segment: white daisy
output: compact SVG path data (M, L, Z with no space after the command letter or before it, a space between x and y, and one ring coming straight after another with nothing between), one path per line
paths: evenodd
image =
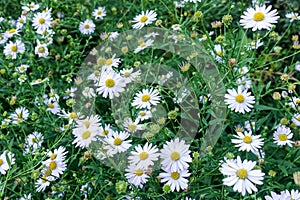
M32 20L33 25L35 29L39 32L43 32L51 27L51 25L52 19L50 14L45 12L38 12L40 13L35 13Z
M139 124L139 120L137 118L134 122L131 118L126 118L128 119L125 119L123 123L124 129L130 133L135 133L136 131L143 130L143 128L141 124Z
M294 114L294 115L292 119L292 121L296 126L300 126L300 114L298 113Z
M40 4L36 4L33 2L29 3L27 5L23 6L22 7L23 10L28 11L33 11L38 10L40 6L38 5Z
M251 96L251 93L246 90L242 91L242 90L239 86L237 91L234 89L229 89L227 90L228 94L225 94L225 102L232 111L239 112L244 114L246 112L250 112L252 107L255 102L254 100L255 100L254 96Z
M146 25L150 24L156 20L156 16L157 16L156 12L152 10L147 10L146 12L142 11L142 13L134 18L133 23L136 23L133 26L134 29L140 29L142 28Z
M222 57L224 54L224 52L222 46L220 44L216 44L215 46L214 44L214 50L213 55L218 62L222 62Z
M120 59L121 58L115 58L116 56L115 54L110 58L105 59L105 61L103 65L103 66L105 69L109 69L109 70L113 68L111 67L113 67L117 68L121 62Z
M175 31L180 31L181 29L180 25L178 24L174 24L170 27Z
M138 166L143 169L147 169L150 166L154 165L154 162L152 161L157 161L159 156L158 150L156 146L152 146L152 144L147 142L143 147L139 144L139 145L135 147L135 151L132 151L130 156L128 158L130 164Z
M88 116L82 119L77 119L76 122L77 125L75 126L79 128L83 127L88 129L89 128L98 129L100 125L100 119L102 118L97 115L91 115L89 116Z
M260 41L262 40L257 39L259 40L253 41L251 42L248 48L248 50L253 49L257 49L265 43Z
M265 196L265 200L289 200L291 199L286 199L286 195L284 191L282 191L281 194L276 194L275 192L271 192L271 196Z
M65 156L67 152L64 147L59 147L57 150L56 148L52 154L51 150L50 152L48 152L49 159L46 159L48 160L42 162L46 167L42 170L46 171L50 171L49 172L53 176L58 177L66 170L67 166L65 162ZM48 174L47 174L48 172L46 172L47 176Z
M264 29L270 30L270 28L273 23L277 23L277 18L278 20L279 16L275 16L278 14L276 9L272 11L270 11L272 7L271 5L266 8L266 5L262 5L264 6L256 6L254 10L254 8L249 8L245 11L241 17L242 18L240 21L241 25L245 28L252 28L252 32L253 31Z
M133 184L138 187L142 188L143 186L147 181L147 180L149 177L146 173L144 169L138 166L134 165L129 165L127 169L124 170L126 171L125 175L129 183Z
M115 97L119 97L119 93L125 91L124 86L125 88L126 84L123 78L117 73L111 70L107 71L104 71L101 75L100 81L96 84L98 88L96 89L97 93L101 95L105 98L110 97L108 98L112 99Z
M46 110L51 112L53 114L58 114L60 111L60 107L57 101L53 101L55 100L49 98L48 100L48 98L44 100L44 102L47 106L48 108Z
M11 55L12 57L12 59L16 59L18 53L24 53L25 51L25 47L24 43L20 40L16 40L16 41L14 44L11 40L9 43L5 45L4 50L3 52L5 56L7 56Z
M10 38L14 36L15 35L19 35L20 30L18 28L14 29L16 28L14 28L7 30L5 33L6 37Z
M161 98L161 97L158 90L153 88L149 88L151 89L144 89L136 94L133 101L131 105L134 106L139 109L140 108L145 108L150 109L152 105L153 106L156 106L159 102Z
M172 192L176 189L176 191L180 192L180 189L184 190L188 188L188 181L186 178L190 176L190 173L188 173L187 169L184 169L180 171L175 170L173 171L166 170L168 171L159 174L159 177L161 177L161 181L162 183L166 182L166 185L169 185Z
M139 40L138 43L139 41L139 45L134 51L134 53L137 53L147 48L153 44L154 40L150 39L148 39L145 43L144 40Z
M92 20L88 19L87 18L84 22L80 22L79 29L79 31L83 34L88 35L94 33L96 25L95 27L95 25Z
M113 155L117 153L125 152L130 146L131 148L131 140L127 140L130 135L126 132L125 131L121 131L119 132L113 132L113 134L112 135L105 138L104 141L107 145L105 148L108 152L106 153L109 155Z
M39 56L40 57L46 58L49 54L48 48L46 44L38 44L35 48L35 54Z
M291 192L287 190L284 191L286 196L288 197L288 200L300 200L300 194L299 190L296 190L292 189Z
M98 8L94 10L92 14L95 18L96 19L102 19L106 16L106 12L104 7L98 7Z
M15 161L14 154L8 151L4 151L0 156L0 173L2 174L6 174L6 171L10 169L11 165L15 164ZM9 160L6 159L8 158Z
M92 98L96 96L94 89L90 87L85 87L82 92L82 95L86 97L87 98Z
M252 195L252 191L257 192L257 188L253 185L256 184L261 185L263 184L262 180L263 180L265 174L260 171L262 170L254 170L252 169L256 166L256 162L246 160L242 161L239 155L236 160L227 160L225 161L226 163L222 165L220 170L222 174L227 176L228 177L223 179L223 184L229 186L233 186L233 190L238 192L245 196L246 192Z
M285 14L286 18L290 18L290 22L293 22L295 20L300 20L300 17L298 13L290 12L291 13L287 13L286 16Z
M28 135L26 139L25 150L26 154L27 153L35 154L36 150L37 150L42 147L42 144L44 140L44 138L42 134L42 133L34 131L33 133Z
M235 144L236 144L235 147L239 147L239 151L245 151L249 152L250 151L254 153L255 152L256 152L262 147L263 143L263 139L259 138L262 137L259 135L255 136L250 132L246 132L245 130L244 134L240 132L238 132L236 133L238 134L233 136L238 139L233 139L230 141Z
M57 149L54 149L52 153L52 151L47 152L47 154L50 158L52 160L60 161L64 161L66 157L67 152L65 148L66 147L61 146Z
M103 126L100 126L100 130L99 133L100 131L100 136L106 137L105 136L109 137L113 135L114 131L110 126L112 125L109 124L104 124L104 128Z
M15 68L17 72L22 73L26 72L29 67L29 65L25 65L24 64L20 65L20 66Z
M25 24L27 19L26 16L22 15L17 19L16 29L17 27L17 29L21 29L24 25Z
M28 109L27 109L24 107L19 107L21 108L17 108L14 113L10 114L10 117L12 121L12 123L16 123L14 124L20 123L28 119L29 115L29 113Z
M292 139L293 135L293 134L290 129L290 128L283 126L278 126L275 132L274 133L273 139L275 140L274 143L280 146L287 145L291 147L294 142L289 139Z
M163 147L161 150L160 157L162 160L161 164L162 164L164 170L175 171L187 169L189 166L188 162L189 163L193 161L190 155L189 145L186 145L184 141L180 141L179 138L174 139L176 140L172 140L163 145Z
M290 106L294 108L297 108L300 104L300 98L293 96L291 100L288 104Z
M50 176L49 174L49 176L43 175L42 177L37 180L35 184L36 190L37 192L41 192L45 190L46 187L50 185L50 182L55 181L56 178L54 176Z
M5 33L1 33L3 34L0 34L0 45L3 44L5 44L8 40L8 38Z
M242 90L245 90L250 89L252 81L245 76L242 77L236 80L238 81L235 81L239 84L239 88L240 86Z
M142 74L141 73L140 70L136 71L137 72L133 72L133 68L129 68L131 69L122 69L120 72L121 75L124 79L126 84L127 84L133 81L138 77Z
M152 115L151 111L147 110L142 110L138 112L138 114L137 118L139 121L143 121L151 118L152 116Z

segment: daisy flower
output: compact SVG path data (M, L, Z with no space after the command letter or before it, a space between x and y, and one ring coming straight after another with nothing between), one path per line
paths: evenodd
M235 144L236 144L235 147L239 147L239 151L245 151L249 152L250 151L254 153L256 152L262 147L263 143L263 139L259 138L261 137L260 135L254 136L253 136L251 132L245 132L247 131L243 132L245 133L239 132L236 133L238 134L233 136L238 139L232 139L231 142Z
M40 4L34 4L36 3L32 2L30 3L29 3L24 6L22 6L22 9L26 11L33 11L38 10L40 6L38 5Z
M139 42L139 46L134 50L134 53L137 53L145 49L153 44L154 40L150 39L149 39L145 42L142 40L137 41Z
M190 154L189 145L186 145L184 141L180 141L179 138L174 139L176 140L172 140L163 145L163 147L160 152L160 157L162 160L161 164L162 164L164 170L175 171L187 169L190 165L188 163L192 162L192 159L189 154Z
M149 176L146 174L144 169L138 166L133 165L129 165L127 169L124 170L126 171L125 175L129 183L133 184L138 187L142 188L144 183L146 183Z
M136 131L143 130L142 126L143 125L139 124L139 120L137 118L134 122L131 118L127 118L124 122L123 125L126 131L128 131L130 133L135 133Z
M281 194L276 194L275 192L271 192L271 196L265 196L265 200L288 200L292 199L287 197L285 192L283 191L282 190Z
M29 65L25 65L24 64L20 65L20 66L15 68L17 72L22 73L26 72L27 70L28 67L29 69Z
M35 54L39 56L40 57L46 58L49 54L48 48L46 44L38 44L35 48Z
M5 32L6 37L10 38L14 36L15 35L19 35L20 30L17 28L18 29L13 28L11 29L9 29L9 30Z
M128 68L130 69L123 69L120 71L120 75L124 78L126 84L127 84L133 81L138 77L140 76L141 72L139 70L135 72L133 72L133 68Z
M277 18L278 20L279 16L275 16L278 14L276 9L271 11L270 11L272 7L271 5L266 8L266 5L262 5L264 6L256 6L254 10L254 8L249 8L245 11L241 17L242 18L240 21L241 25L245 28L252 28L252 32L253 31L264 29L270 30L270 28L273 23L277 23Z
M25 51L25 47L24 43L20 40L16 40L16 41L14 44L11 40L9 43L5 45L4 50L3 52L5 56L7 56L11 55L12 57L12 59L16 59L18 53L24 53Z
M28 119L29 115L29 113L28 109L27 109L24 107L19 107L21 108L17 108L14 113L11 114L10 117L12 121L12 123L16 124L19 123L20 123Z
M47 99L44 100L44 102L47 106L48 108L46 110L51 112L53 114L58 114L60 111L60 107L57 101L52 100L47 98Z
M157 161L159 156L158 150L156 146L152 146L152 144L147 142L143 147L139 144L139 145L135 147L135 151L132 151L130 156L128 158L130 164L138 166L143 169L147 169L150 166L154 165L154 162L152 161Z
M42 134L42 133L34 131L33 133L28 135L26 140L25 151L26 153L30 153L35 154L36 150L37 150L42 147L42 144L44 140L44 138Z
M8 38L5 33L1 33L3 34L0 34L0 44L3 44L7 42Z
M2 174L6 174L6 171L10 169L11 165L15 164L15 161L14 154L8 151L4 151L0 156L0 173ZM6 159L8 158L9 160Z
M108 124L104 124L104 126L100 126L100 130L99 133L100 131L100 136L101 136L105 137L103 136L111 137L109 136L113 135L114 131L113 130L110 126L112 125Z
M79 29L79 30L82 34L87 35L94 33L96 25L95 27L95 25L92 20L88 19L87 18L84 22L80 22Z
M250 112L252 107L255 102L254 100L255 100L254 96L251 96L251 93L246 90L242 91L242 90L239 86L237 91L234 89L229 89L227 90L228 94L225 94L225 102L232 111L239 112L244 114L246 112Z
M85 87L82 92L82 95L86 97L87 98L92 98L96 96L94 89L90 87Z
M103 142L107 144L108 145L104 148L108 150L107 154L109 155L113 155L117 153L125 152L130 146L131 148L131 140L127 140L129 136L130 136L128 132L124 131L119 131L121 132L113 132L113 134L112 135L105 138Z
M262 185L263 183L262 181L264 177L264 173L261 172L261 170L254 170L252 169L256 166L256 162L246 160L242 161L239 155L236 160L228 160L224 162L227 162L223 164L220 170L222 174L227 176L227 177L223 179L223 184L229 186L233 186L233 190L238 192L245 196L246 192L252 195L252 191L257 192L257 189L254 184Z
M157 15L155 11L151 10L147 10L146 12L142 11L142 13L134 18L133 23L136 23L133 26L134 29L140 29L144 27L146 25L150 24L156 20Z
M216 44L215 46L214 44L214 50L213 54L215 58L218 62L222 62L222 57L224 53L222 46L220 44Z
M96 89L97 93L101 95L105 98L110 97L108 98L112 99L115 97L119 97L119 93L125 91L124 86L125 88L126 84L123 78L117 73L112 70L108 70L110 71L104 71L101 75L100 81L96 84L98 88Z
M257 49L265 43L260 41L262 40L258 40L256 41L252 41L249 45L248 50L253 49Z
M298 113L297 113L293 116L292 121L296 126L300 126L300 114Z
M294 96L293 95L292 100L287 104L294 108L297 108L295 107L299 106L300 102L300 98Z
M274 143L280 146L287 145L291 147L294 142L289 139L292 139L293 135L293 134L290 129L290 128L283 126L278 126L275 132L274 133L273 139L275 140Z
M17 27L17 29L21 29L24 25L25 24L27 19L26 16L22 15L17 19L16 29Z
M52 19L50 14L45 12L38 12L40 13L35 13L32 20L33 25L35 29L39 32L43 32L51 27L51 25Z
M106 12L104 7L99 7L93 11L92 16L96 17L94 18L97 19L102 19L106 16Z
M51 157L45 161L42 162L46 167L42 170L46 171L48 170L51 174L53 176L58 177L66 170L67 166L65 162L65 155L67 152L64 147L59 147L57 150L56 148L52 154L52 152L48 152L48 156Z
M41 178L39 178L35 184L36 190L37 192L41 192L45 190L47 186L49 186L51 181L55 181L56 177L52 176L48 175L50 176L43 175Z
M162 183L166 182L166 185L169 185L172 192L176 189L176 191L180 192L180 189L184 190L188 188L188 181L186 178L190 176L190 173L188 173L187 169L184 169L180 171L175 170L171 171L167 170L168 171L159 174L159 177L161 177L161 181Z
M115 58L116 55L115 54L110 58L105 59L105 61L103 67L106 69L112 69L112 67L113 67L117 68L121 62L120 59L121 58Z
M52 153L52 151L50 151L46 154L51 158L49 159L59 161L64 161L66 157L67 152L65 148L66 147L61 146L57 149L54 149Z
M240 86L242 90L245 90L250 89L252 81L245 76L242 77L236 80L238 81L235 81L239 84L239 88Z
M292 22L295 20L300 20L300 17L298 13L297 13L292 12L288 13L285 15L287 19L288 18L289 18L291 23Z
M136 94L133 101L131 105L134 106L139 109L140 108L145 108L150 109L152 105L153 106L156 106L159 102L161 98L161 97L158 90L153 88L149 88L151 89L144 89Z
M148 119L152 117L152 115L151 111L147 110L142 110L138 112L138 114L137 118L139 121L143 121Z

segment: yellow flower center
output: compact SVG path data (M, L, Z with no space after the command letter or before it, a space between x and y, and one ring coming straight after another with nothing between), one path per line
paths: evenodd
M265 17L264 13L260 12L256 12L253 17L254 21L262 21Z
M102 13L103 12L99 11L98 10L97 15L102 15Z
M82 139L88 139L90 137L91 133L91 132L87 130L88 131L85 131L82 135Z
M188 63L184 64L181 68L182 72L185 72L189 70L190 66L190 65L191 64Z
M142 16L140 20L140 22L144 23L145 22L149 19L148 18L147 16Z
M58 156L56 154L52 154L50 157L51 160L53 160Z
M236 102L241 103L243 103L245 99L243 95L239 94L235 97Z
M50 103L49 102L48 106L51 110L52 109L55 107L54 104Z
M130 75L130 73L129 72L125 72L124 75L125 77L129 77Z
M44 53L45 52L45 48L43 47L39 47L38 50L39 53Z
M138 176L142 176L143 174L143 170L139 169L135 171L135 175Z
M300 120L300 116L296 118L299 122Z
M13 52L17 52L18 48L16 45L13 45L11 48L12 53Z
M241 179L246 179L248 177L248 173L246 169L239 169L236 173L237 176Z
M24 71L25 69L22 65L19 69L20 71Z
M139 156L140 160L146 160L148 157L148 153L146 152L141 152Z
M136 131L137 127L135 124L131 124L128 126L128 130L131 132L132 132Z
M105 82L106 87L111 88L115 85L115 81L111 78L108 78Z
M32 142L35 143L37 143L37 139L34 137L33 139L32 137Z
M47 182L47 176L44 175L42 178L41 182L42 180L42 184L43 183Z
M113 61L112 59L108 59L105 61L105 65L109 66L110 65L114 62Z
M140 112L140 116L142 116L142 117L146 115L146 112L142 112L144 111Z
M249 144L253 141L252 140L251 136L246 136L243 138L243 142Z
M90 25L89 24L85 24L84 27L84 29L89 29L90 27Z
M278 137L280 141L286 141L287 139L287 135L283 133L281 134L279 134Z
M44 18L40 18L39 21L40 24L44 24L45 23L45 19Z
M50 176L52 172L51 169L47 169L44 173L45 173L45 176Z
M223 52L221 51L217 51L217 55L220 56L224 55L223 54Z
M0 167L3 163L3 161L0 157Z
M102 133L104 135L106 135L110 132L107 130L103 130Z
M79 117L78 116L75 112L71 112L69 115L71 119L75 119Z
M297 104L299 104L300 103L300 99L296 99L295 102Z
M146 102L150 100L150 95L146 94L147 95L143 95L141 99L142 99L143 102Z
M16 31L14 28L7 31L11 34L16 32Z
M177 152L173 152L171 155L171 160L176 161L180 159L180 154Z
M91 123L87 120L83 120L85 121L83 122L86 128L89 128L90 124Z
M49 167L52 171L56 169L57 165L55 161L51 161L53 162L50 162Z
M114 143L115 146L118 146L122 144L122 140L119 138L115 138Z
M103 57L99 57L97 60L97 64L102 65L105 63L105 59Z
M177 172L172 172L171 174L171 178L175 180L178 180L180 176L181 175Z
M292 19L296 19L298 17L296 15L292 15Z

